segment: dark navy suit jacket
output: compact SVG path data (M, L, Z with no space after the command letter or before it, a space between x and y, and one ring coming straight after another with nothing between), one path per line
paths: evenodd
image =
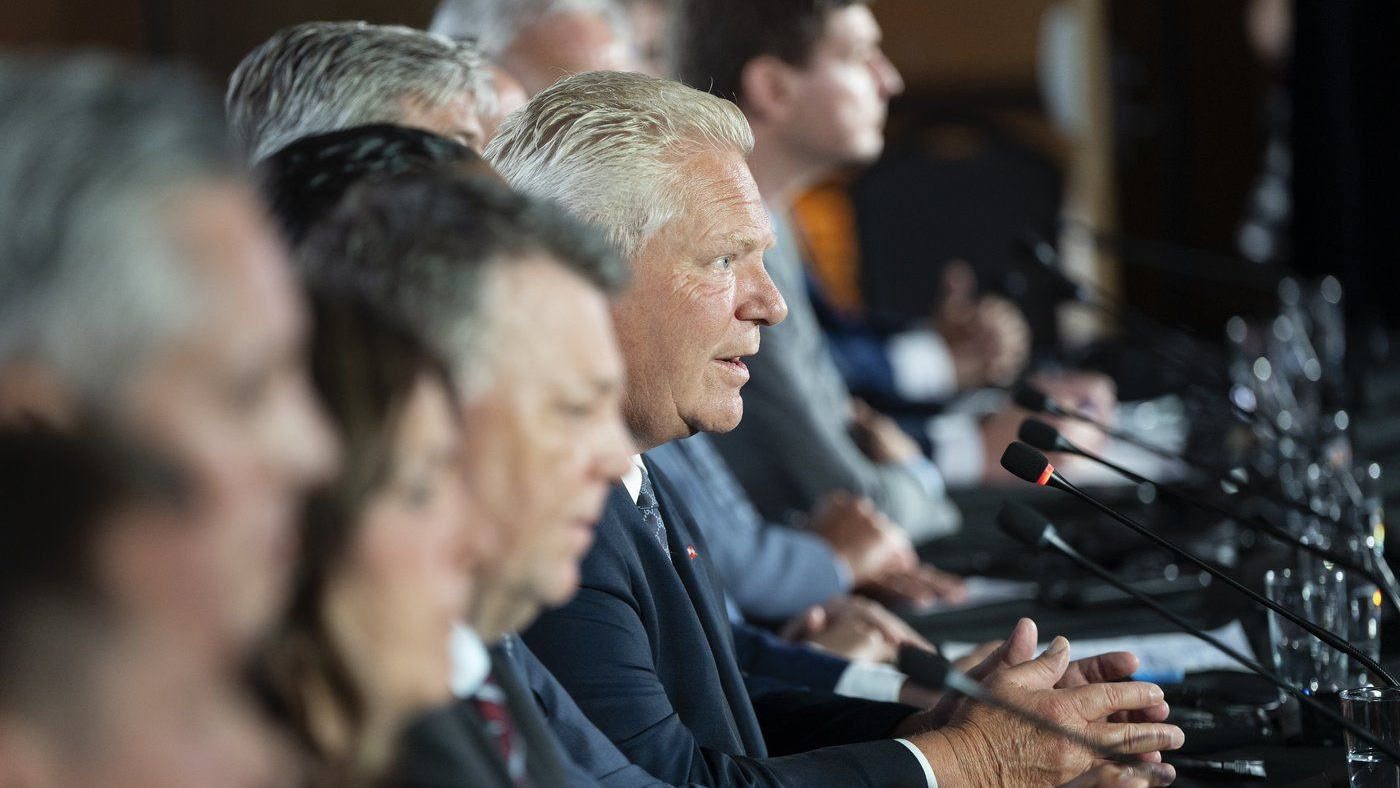
M483 721L470 701L461 700L448 707L423 715L406 731L400 754L397 783L405 788L460 788L465 785L487 788L493 786L514 787L503 760L485 729ZM500 647L490 649L494 679L503 691L518 736L524 742L527 772L534 786L596 786L593 782L577 783L567 777L574 769L560 750L542 716L536 708L533 697Z
M510 638L491 650L493 675L507 695L507 706L526 747L527 767L535 786L555 788L672 788L633 764L585 716L560 685L523 643ZM403 788L513 788L503 762L482 728L482 721L470 702L464 700L421 717L405 735L398 784Z
M597 542L583 562L581 591L567 606L544 613L524 638L588 716L632 762L670 784L698 783L717 788L771 786L926 788L926 778L917 760L902 744L882 738L914 710L906 706L853 700L817 693L771 690L751 697L736 659L730 627L705 555L707 548L664 476L652 469L651 476L667 527L669 558L657 543L623 485L615 485L600 525ZM777 745L773 752L803 753L772 759L766 736Z

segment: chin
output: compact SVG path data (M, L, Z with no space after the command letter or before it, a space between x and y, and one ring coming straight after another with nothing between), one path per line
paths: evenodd
M550 608L562 606L571 600L578 591L581 579L577 562L572 561L567 565L550 574L548 581L548 586L542 589L541 599L545 607Z
M742 398L736 395L732 402L709 409L685 420L692 434L697 432L716 433L727 433L736 428L742 420L743 410L743 403Z

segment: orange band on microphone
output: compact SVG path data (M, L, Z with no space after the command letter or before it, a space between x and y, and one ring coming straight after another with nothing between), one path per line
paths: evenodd
M1037 485L1046 485L1051 478L1054 472L1054 466L1048 463L1037 481Z

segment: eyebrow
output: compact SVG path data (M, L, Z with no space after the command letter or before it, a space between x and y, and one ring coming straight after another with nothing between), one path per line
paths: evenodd
M768 233L766 237L747 232L726 233L718 238L719 243L727 247L735 247L745 250L753 250L757 249L766 250L774 248L776 244L776 238L773 233Z

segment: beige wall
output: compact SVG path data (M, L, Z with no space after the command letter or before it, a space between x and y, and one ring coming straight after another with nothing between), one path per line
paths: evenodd
M354 19L422 25L429 20L435 0L3 0L0 4L0 43L97 44L129 51L149 51L153 47L169 46L173 54L194 62L218 77L226 75L246 51L285 24L316 19ZM939 92L980 88L1027 88L1033 86L1035 49L1040 15L1052 0L878 0L874 7L885 28L889 52L914 90ZM168 30L150 29L148 18L165 18Z
M1025 88L1034 87L1036 50L1041 15L1054 0L878 0L873 7L884 28L887 54L900 66L911 89L923 92L965 91L982 88Z
M382 23L400 23L421 26L429 21L436 0L0 0L0 44L97 45L124 51L169 54L197 65L221 81L250 49L285 25L312 20L362 19ZM150 19L163 20L163 27L151 26Z

